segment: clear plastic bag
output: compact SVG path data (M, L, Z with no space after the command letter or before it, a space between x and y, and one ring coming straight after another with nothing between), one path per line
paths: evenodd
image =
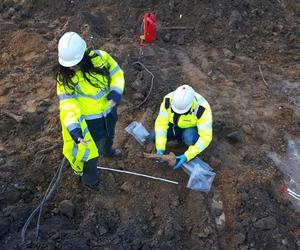
M207 192L209 192L211 188L212 183L214 179L215 175L212 168L206 163L197 157L190 161L191 162L184 163L183 168L183 169L186 173L190 175L190 177L187 186L189 188L196 191Z
M135 121L134 121L128 125L125 129L125 131L132 135L141 145L143 145L147 142L147 138L148 140L150 134L142 124L142 123Z
M288 194L293 197L292 202L296 210L300 212L300 200L299 202L300 196L300 170L299 166L300 158L300 139L290 139L288 143L286 152L284 156L279 155L274 152L268 152L268 156L271 158L284 175L284 180L287 187L282 189L283 193Z

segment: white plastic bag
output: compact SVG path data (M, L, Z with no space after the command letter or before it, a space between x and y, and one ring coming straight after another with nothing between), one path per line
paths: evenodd
M144 145L147 141L148 138L150 134L142 124L142 123L135 121L134 121L128 125L125 129L125 131L132 135L141 145Z
M215 175L212 168L206 163L197 157L190 161L191 162L184 163L183 168L183 169L186 173L190 175L190 177L187 186L189 188L196 191L209 192L211 188L212 183L214 179Z

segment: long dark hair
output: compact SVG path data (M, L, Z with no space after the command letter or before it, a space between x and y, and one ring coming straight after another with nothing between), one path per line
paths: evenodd
M83 58L79 63L78 65L86 81L93 86L102 90L106 87L106 85L94 76L97 74L99 74L106 78L108 82L109 85L110 83L109 69L106 67L95 67L92 62L92 59L98 56L100 56L94 52L90 56L91 50L87 49L84 54ZM75 71L73 70L69 67L65 67L61 65L59 65L59 70L57 74L57 79L59 83L59 84L63 85L67 93L74 93L76 89L75 87L77 83L77 82L72 81L72 77L75 75ZM91 82L90 78L92 78L96 80L96 82Z

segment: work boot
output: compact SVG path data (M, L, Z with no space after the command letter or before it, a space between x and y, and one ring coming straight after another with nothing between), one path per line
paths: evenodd
M108 157L118 157L122 155L122 151L120 149L116 148L111 148L108 153L107 153L103 156Z
M85 186L93 190L98 191L102 190L103 188L102 183L101 185L100 181L97 181L99 182L93 185L91 185L85 184Z
M113 138L107 137L109 138L104 138L96 142L96 144L98 148L99 155L103 155L105 157L117 157L122 155L122 151L119 149L114 148L112 147L113 143Z

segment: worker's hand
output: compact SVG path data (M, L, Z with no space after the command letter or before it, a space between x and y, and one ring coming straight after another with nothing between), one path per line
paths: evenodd
M166 151L162 150L157 150L156 153L158 155L164 155L164 152Z
M175 170L181 167L183 164L184 163L188 160L187 159L185 155L186 154L183 154L179 156L176 156L176 159L178 159L178 161L174 168L174 170Z
M116 106L118 104L113 100L111 98L110 103L110 105L112 108Z
M114 90L111 90L109 94L107 96L107 100L110 100L110 104L112 108L113 107L119 104L120 104L121 100L121 96L122 98L121 94Z
M92 141L90 140L84 140L84 139L79 137L77 140L78 140L78 142L85 146L89 145L88 144L88 142Z
M166 151L162 150L157 150L156 153L158 155L164 155L164 152ZM157 160L154 162L158 163L162 163L165 161L161 160Z

